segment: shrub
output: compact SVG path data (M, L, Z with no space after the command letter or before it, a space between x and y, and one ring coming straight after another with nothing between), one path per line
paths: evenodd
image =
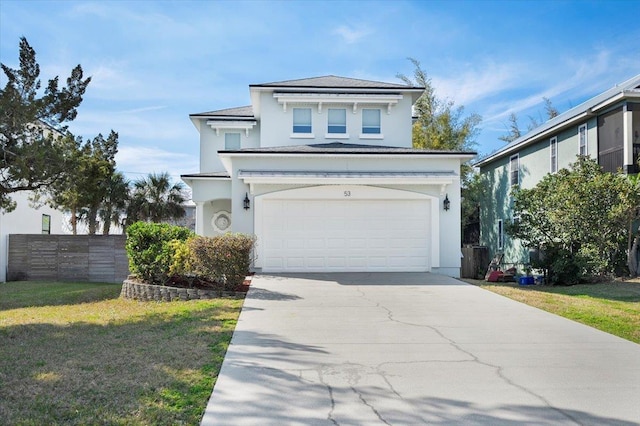
M194 272L199 276L211 281L224 283L224 290L232 291L244 282L245 277L249 274L249 270L252 260L251 254L255 243L255 237L243 234L229 234L213 237L198 237L188 241L192 256L192 264Z
M176 240L184 241L193 236L193 232L186 228L167 224L137 222L127 227L127 235L126 248L131 272L138 275L147 282L161 284L166 283L178 244L171 242Z

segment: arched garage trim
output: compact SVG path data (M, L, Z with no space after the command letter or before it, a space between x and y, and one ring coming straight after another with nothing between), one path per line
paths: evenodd
M438 197L411 191L362 185L321 185L319 186L290 189L255 196L254 229L258 238L256 266L266 272L271 272L287 270L294 271L314 271L314 267L302 266L297 270L295 266L287 265L278 266L264 261L272 250L267 248L268 253L265 252L266 238L273 234L274 215L283 214L282 221L287 221L286 214L292 215L289 220L301 216L292 211L292 206L316 206L322 209L331 208L326 206L343 206L342 203L359 202L364 208L368 206L384 208L387 204L394 210L393 217L389 217L393 226L412 222L406 218L413 214L414 219L420 216L418 209L424 209L424 218L426 229L427 252L422 266L410 265L404 268L400 264L395 270L416 270L429 271L440 266L440 205ZM357 267L345 267L344 270L357 270ZM327 271L319 266L316 271ZM363 270L372 270L367 266ZM310 203L303 203L306 199ZM340 270L339 265L335 270Z

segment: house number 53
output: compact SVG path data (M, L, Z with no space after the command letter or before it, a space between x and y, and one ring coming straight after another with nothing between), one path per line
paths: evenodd
M351 191L344 191L344 197L351 197Z

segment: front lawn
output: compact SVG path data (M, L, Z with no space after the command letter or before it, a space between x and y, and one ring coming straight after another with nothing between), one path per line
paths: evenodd
M119 284L60 283L41 282L0 283L0 418L3 424L40 425L45 424L83 425L87 424L152 425L198 424L206 406L235 326L243 300L221 299L168 303L140 302L118 298L121 288Z
M519 286L514 283L492 283L476 280L465 280L493 292L544 310L582 323L640 344L640 280L622 282L618 281L605 283L568 286Z

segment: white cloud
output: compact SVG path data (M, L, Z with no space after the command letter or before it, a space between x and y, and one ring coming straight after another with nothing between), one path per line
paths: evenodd
M499 64L490 62L481 66L477 66L462 73L454 73L454 77L446 78L436 76L432 77L432 82L437 94L441 98L446 98L452 100L458 105L467 105L479 100L492 96L518 86L522 81L523 65L513 63Z
M332 33L341 37L346 44L352 44L361 41L363 38L372 33L371 29L365 28L360 28L350 27L345 25L341 25L333 30Z

